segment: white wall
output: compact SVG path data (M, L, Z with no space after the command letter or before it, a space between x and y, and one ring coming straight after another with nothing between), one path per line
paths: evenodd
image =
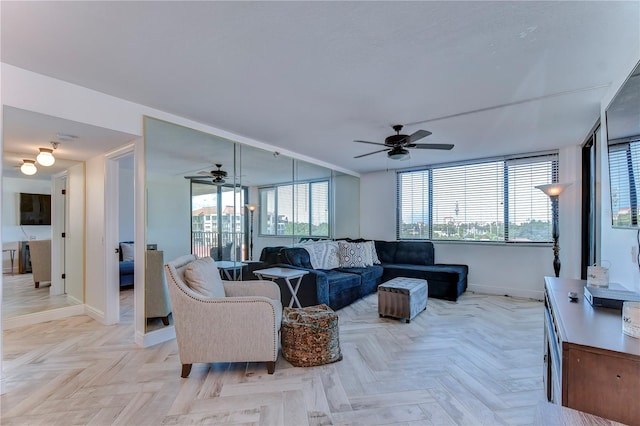
M29 240L31 235L36 237L31 239L51 239L51 226L45 225L32 226L28 225L20 226L19 222L20 220L19 208L20 202L19 193L51 194L51 180L47 180L23 178L4 178L2 185L3 194L2 219L2 237L4 243L18 241Z
M105 170L105 160L102 155L88 160L86 164L86 202L85 206L86 216L86 247L85 262L86 268L85 301L88 313L97 320L104 321L106 305L106 283L105 279L106 271L105 259L106 253L104 230L105 210L105 204L104 200L105 188L104 176Z
M621 70L620 75L603 98L601 105L602 136L598 148L600 154L597 166L598 170L597 181L598 190L601 195L600 204L601 208L600 217L601 243L600 262L606 261L610 263L609 276L610 282L621 284L631 290L640 291L640 271L636 259L632 255L632 249L638 250L637 231L630 229L618 229L612 227L612 218L608 161L607 153L606 128L606 109L616 93L639 61L640 55L637 51L630 55L628 69Z
M554 276L552 247L548 245L541 246L451 242L435 242L434 246L435 250L435 262L440 263L463 264L469 265L468 290L494 294L506 294L519 297L542 298L544 283L544 276ZM560 258L562 263L561 277L580 278L580 183L579 144L583 141L576 141L575 145L560 150L560 181L573 183L560 197ZM361 236L369 239L396 240L396 174L393 170L363 174L360 179L361 214L360 218Z
M157 244L157 249L164 251L164 259L168 261L183 255L191 253L191 222L190 181L185 179L181 176L147 175L147 244Z
M66 275L65 284L66 293L71 297L80 302L84 302L84 294L85 272L84 268L85 242L85 176L84 163L79 163L69 168L67 178L68 198L68 210L66 214L68 218L65 241L65 271Z
M334 216L331 232L334 238L357 237L360 233L360 185L359 178L350 175L334 174L332 178L332 187L333 197L331 209Z

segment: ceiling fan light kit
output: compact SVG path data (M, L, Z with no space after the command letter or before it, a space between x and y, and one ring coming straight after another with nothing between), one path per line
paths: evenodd
M397 160L405 160L410 158L410 156L409 151L403 148L397 147L398 148L394 148L387 153L387 155L390 159Z
M376 145L386 147L375 151L353 157L358 158L382 152L387 152L388 158L395 160L405 160L411 157L407 148L427 149L450 150L455 146L451 144L417 144L416 141L432 134L429 131L420 129L410 135L400 134L403 126L398 124L391 126L397 134L386 137L384 143L373 142L358 140L353 141L355 142Z
M215 164L218 170L212 170L208 172L199 172L200 176L185 176L185 179L196 180L202 180L206 177L212 177L212 183L216 185L224 185L226 182L225 178L227 177L227 171L221 170L222 164Z
M35 160L33 160L23 159L23 163L20 168L21 172L26 175L30 176L35 174L37 172L37 168L35 165Z

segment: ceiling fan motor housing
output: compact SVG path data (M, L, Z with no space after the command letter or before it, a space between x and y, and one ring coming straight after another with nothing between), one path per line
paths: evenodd
M392 135L386 138L385 141L385 145L394 146L401 145L405 143L408 143L409 138L408 135L407 135L395 134L397 135Z

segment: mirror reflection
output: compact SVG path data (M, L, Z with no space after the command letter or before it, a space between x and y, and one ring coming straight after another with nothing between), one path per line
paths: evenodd
M640 201L640 62L614 98L606 111L611 193L612 213L612 223L613 227L632 228L640 227L639 207Z
M335 235L333 223L340 221L339 231L341 236L359 236L359 179L324 167L288 157L279 153L245 145L220 137L152 118L145 117L146 180L146 242L147 247L145 312L148 333L171 323L170 307L157 309L159 305L166 305L164 298L166 283L160 273L162 263L189 253L202 257L210 256L216 260L223 279L253 279L253 266L257 267L263 247L293 245L306 238L330 238Z

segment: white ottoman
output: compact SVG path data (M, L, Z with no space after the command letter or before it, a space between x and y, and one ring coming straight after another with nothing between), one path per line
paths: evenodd
M426 308L428 295L428 284L426 280L411 278L399 277L393 279L378 286L378 307L380 317L390 316L396 318L405 319L407 323Z

